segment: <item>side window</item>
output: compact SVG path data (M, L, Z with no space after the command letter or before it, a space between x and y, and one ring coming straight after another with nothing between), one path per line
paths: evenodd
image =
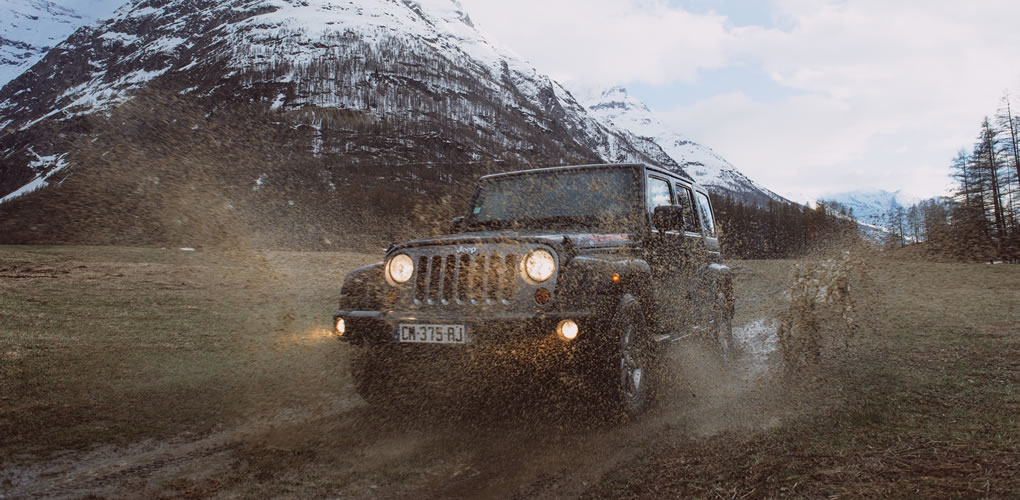
M699 192L697 194L698 208L706 228L705 235L715 238L716 234L715 224L709 199L706 194Z
M648 177L647 181L646 204L649 214L654 213L655 206L672 205L672 198L670 190L669 182L663 179L658 178Z
M681 184L675 184L675 190L678 204L685 208L684 227L684 231L696 232L700 231L696 212L692 200L691 189Z

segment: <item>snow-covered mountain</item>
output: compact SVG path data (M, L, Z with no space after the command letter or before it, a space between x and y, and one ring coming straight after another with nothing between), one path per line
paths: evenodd
M729 194L746 202L765 204L770 200L786 202L784 198L749 179L725 159L713 150L669 129L639 100L628 94L625 88L617 86L601 91L572 87L575 96L599 118L620 128L631 132L656 149L660 148L673 159L689 175L715 192Z
M852 211L854 218L863 223L883 228L892 228L891 218L897 209L907 210L908 208L921 202L921 199L902 190L891 192L883 190L859 190L840 193L827 193L819 197L819 202L836 202Z
M0 88L39 61L49 49L57 45L79 28L111 13L115 7L123 4L127 0L91 0L77 9L71 8L61 1L33 0L6 0L0 8L0 56Z
M79 29L31 68L0 89L0 197L29 193L24 188L60 185L61 189L44 189L50 207L87 190L82 172L92 177L88 189L101 185L117 203L127 203L96 165L110 164L130 192L140 193L150 188L134 186L135 177L159 184L162 197L170 180L188 168L205 168L199 179L216 183L217 194L232 193L223 206L280 206L272 214L282 222L305 206L304 218L326 218L330 203L353 203L343 186L427 196L448 192L464 178L472 179L482 171L593 161L645 161L679 169L668 155L628 132L598 120L565 89L510 52L489 42L455 0L361 0L355 3L326 0L136 0L118 10L112 18ZM220 126L226 135L258 126L244 137L211 137L207 131ZM226 163L225 157L262 150L264 155ZM8 218L3 222L31 224L23 218ZM201 157L204 147L218 151Z

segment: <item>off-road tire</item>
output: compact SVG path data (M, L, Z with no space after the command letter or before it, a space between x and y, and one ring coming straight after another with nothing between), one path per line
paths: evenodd
M713 322L713 349L721 360L728 362L732 361L738 356L738 351L732 333L732 316L728 314L724 313L717 316Z
M714 307L714 317L712 323L712 347L723 361L730 362L739 356L738 348L733 336L733 319L735 311L735 304L733 298L732 281L727 278L720 283L720 288L717 292Z
M600 377L605 385L604 397L613 417L624 418L635 417L647 409L652 399L652 376L654 361L654 345L647 329L643 313L636 299L628 295L621 300L606 332L607 338L604 348Z
M381 349L363 346L352 349L351 356L351 374L356 392L372 407L391 407L400 399L394 390L390 382L389 371L386 366L386 357Z

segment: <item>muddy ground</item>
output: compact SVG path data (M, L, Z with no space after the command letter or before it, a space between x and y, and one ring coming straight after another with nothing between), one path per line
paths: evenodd
M494 382L472 389L463 402L398 415L371 409L353 392L347 371L348 348L329 336L329 323L341 278L348 269L380 259L380 253L274 253L78 247L0 247L0 498L75 497L265 497L440 498L625 497L930 496L1009 497L1020 491L1020 320L1020 271L1014 266L915 263L869 255L854 266L855 329L844 328L838 316L819 311L824 339L819 366L788 369L778 348L777 321L788 308L795 266L818 267L818 261L733 261L737 273L739 358L723 365L694 345L679 344L670 352L670 373L655 408L641 418L623 423L605 422L581 395Z

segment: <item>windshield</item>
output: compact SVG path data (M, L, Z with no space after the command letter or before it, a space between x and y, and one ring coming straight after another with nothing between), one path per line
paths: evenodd
M534 228L576 227L630 229L640 213L640 195L639 178L635 169L622 167L542 172L485 179L480 186L467 221L470 226L481 228L495 228L524 226Z

